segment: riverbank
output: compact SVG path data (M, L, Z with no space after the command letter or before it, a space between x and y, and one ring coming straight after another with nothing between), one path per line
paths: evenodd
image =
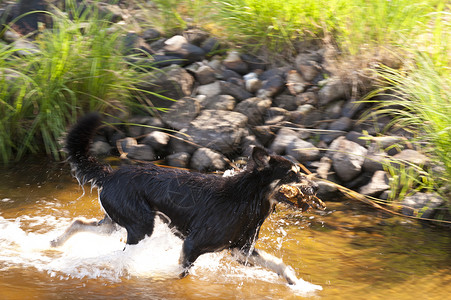
M271 52L251 52L239 44L232 44L201 28L181 28L176 35L166 35L142 20L143 7L120 5L93 5L98 18L114 21L101 30L118 33L111 45L121 44L121 51L110 54L129 64L118 68L137 71L119 79L125 83L136 77L124 96L118 92L92 93L91 88L102 86L117 87L117 81L90 81L80 90L67 89L82 78L104 78L110 72L78 75L70 78L54 93L58 95L47 107L48 113L43 126L53 126L61 101L71 101L79 96L101 101L76 104L64 115L48 138L53 144L47 151L59 158L57 140L67 125L74 122L76 115L93 109L105 111L109 116L106 120L114 125L101 131L93 146L98 155L120 154L123 159L147 161L161 160L170 166L194 169L200 171L222 171L236 166L248 155L250 147L260 145L282 155L286 155L305 166L305 173L314 173L320 184L320 198L327 201L343 200L343 186L362 195L374 202L404 207L400 211L405 214L428 219L449 219L449 182L446 178L446 162L438 161L424 145L426 141L401 123L393 125L394 115L368 114L376 102L382 109L397 109L399 95L395 90L364 97L379 87L380 73L376 72L379 68L396 71L405 69L405 61L389 52L366 61L361 70L355 68L343 69L346 64L337 47L323 39L299 44L282 60L267 59ZM44 49L38 42L53 25L43 13L34 15L29 27L17 22L3 34L4 50L22 57L38 57ZM8 18L13 19L25 10L47 9L47 1L37 1L31 8L19 1ZM77 31L76 39L82 39L89 30L84 21L90 20L86 14L79 22L69 22ZM22 83L11 73L9 64L3 77L4 92L10 92L10 82ZM43 110L43 106L36 109L38 100L32 98L29 110L34 112L24 118L29 122ZM35 149L34 141L36 137L49 135L46 130L36 131L26 137L31 149ZM21 88L10 94L14 98L31 93ZM66 74L57 75L52 67L49 74L58 79ZM93 64L87 67L90 72L101 65ZM64 47L68 56L76 48ZM47 96L48 88L38 92ZM436 179L430 175L438 173L442 174ZM30 132L25 121L25 132ZM126 102L116 98L128 98ZM52 8L55 17L57 9Z

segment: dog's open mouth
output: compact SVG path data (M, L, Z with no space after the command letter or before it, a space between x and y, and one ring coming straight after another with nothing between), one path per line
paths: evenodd
M311 207L319 209L324 210L326 207L325 203L318 198L315 194L311 194L305 191L302 186L290 185L282 185L276 193L275 197L278 201L289 204L291 206L299 208L302 212L306 211Z

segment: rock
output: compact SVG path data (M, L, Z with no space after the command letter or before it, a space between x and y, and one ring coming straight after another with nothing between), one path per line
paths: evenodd
M363 186L359 189L359 193L368 196L377 197L383 192L389 189L390 188L389 183L388 177L384 171L379 170L375 172L370 181L367 185Z
M39 48L32 42L28 40L24 39L20 39L14 42L11 50L14 51L14 54L24 57L34 55L40 52Z
M242 138L246 133L247 117L240 113L236 112L209 110L204 110L196 119L192 121L189 127L178 134L176 136L195 144L186 143L177 139L171 140L172 152L184 152L193 153L197 147L195 145L210 148L226 155L234 152L241 143Z
M188 168L191 156L189 153L185 152L178 152L180 153L176 153L166 156L166 161L168 165L173 167L180 168Z
M397 160L404 161L408 163L415 164L420 166L424 166L425 165L429 162L429 158L422 154L414 150L408 149L406 149L397 154L392 157Z
M243 61L242 60L238 52L236 51L230 51L225 59L224 58L223 64L226 68L234 71L242 75L248 73L248 68L247 64Z
M264 81L263 81L261 89L259 89L257 93L257 97L265 99L267 98L271 98L281 92L285 86L285 81L283 77L279 75L275 75Z
M153 61L151 63L152 67L157 68L163 68L170 67L173 65L183 66L186 62L184 59L174 56L164 55L153 55L152 57Z
M263 125L261 126L254 126L252 127L252 131L258 139L263 145L269 145L269 144L275 137L276 136L272 130L271 126L267 125Z
M155 159L155 155L152 148L148 145L142 144L132 146L128 147L128 150L127 157L131 159L150 161Z
M324 106L329 103L335 100L346 99L350 94L349 88L347 86L340 78L334 77L329 80L320 90L318 94L319 98L319 105Z
M376 150L380 150L385 151L390 155L394 155L401 152L397 150L397 146L401 144L403 142L403 138L396 136L378 136L372 138L372 143L371 147Z
M208 98L201 104L203 104L205 109L220 110L226 110L230 111L234 110L236 102L234 98L232 96L228 95L217 95L219 96L214 96L210 98Z
M320 159L320 163L316 171L318 177L324 179L328 179L331 171L332 165L332 160L328 157L325 156Z
M259 89L261 88L262 84L256 73L252 72L253 73L249 73L243 76L243 78L245 81L245 86L246 90L252 93L254 93Z
M354 142L364 147L370 142L373 137L369 135L363 134L355 131L351 131L346 134L346 139Z
M220 80L221 94L232 95L236 100L241 101L252 97L253 95L247 91L243 88L235 84L229 82L221 81Z
M145 135L146 135L156 130L160 130L161 129L165 126L161 119L156 117L144 117L141 121L144 126L142 128L142 134Z
M406 215L413 216L411 215L418 216L424 218L432 218L434 214L434 210L444 203L444 201L439 195L432 193L424 193L418 192L413 195L407 196L403 199L401 203L403 206L402 213ZM414 213L417 212L417 214Z
M126 138L118 140L117 143L118 149L121 154L124 153L126 154L129 153L134 146L138 145L136 139L130 137L126 137Z
M346 135L346 131L350 129L352 125L352 120L346 117L341 117L340 119L336 120L330 124L328 130L331 132L321 136L321 140L322 140L327 143L329 143L334 140L338 137L341 136Z
M148 28L143 32L142 37L146 42L147 43L149 43L159 39L161 37L161 33L157 30L153 28Z
M215 81L215 82L208 84L199 86L197 89L197 94L200 95L204 95L207 97L212 97L221 94L221 85L219 81Z
M344 100L337 100L339 101L335 101L328 104L323 108L324 113L327 117L329 119L336 119L340 118L342 110L342 108L344 104Z
M318 102L318 97L316 93L312 92L307 92L303 93L296 95L296 97L298 105L310 104L311 105L316 106Z
M322 120L322 113L312 105L308 104L303 105L299 106L297 110L292 112L291 115L291 119L293 123L301 125L308 127L314 127L318 121Z
M389 160L387 158L387 154L384 152L371 152L369 151L366 156L364 162L363 167L364 171L371 173L373 173L377 171L384 170L384 165L388 165L389 164Z
M359 114L365 107L364 103L356 101L353 99L349 99L344 105L341 111L341 116L346 117L353 118Z
M154 52L149 46L144 39L137 34L133 32L129 32L124 36L122 40L123 48L124 55L137 55L142 56L146 54L144 53L151 54L149 55L156 54Z
M204 66L200 66L194 74L197 81L201 85L209 84L214 82L216 79L215 70L209 66L207 65L202 65Z
M247 157L251 155L252 154L252 150L255 146L264 147L257 139L256 136L250 134L243 136L241 147L242 151L242 155Z
M162 71L155 72L147 77L147 83L139 85L139 88L145 90L162 95L171 99L177 100L190 95L193 87L194 79L187 71L179 66L173 65L172 66L162 69ZM167 100L157 96L146 93L147 96L155 107L169 108L173 103L173 101Z
M46 13L49 9L49 5L48 1L44 0L18 0L14 8L9 12L11 18L17 18L13 24L10 24L14 30L22 35L27 35L31 33L36 32L39 28L39 24L43 24L47 28L51 28L52 23L51 19L50 14Z
M112 146L111 148L110 144L104 141L94 141L92 145L90 151L96 156L105 156L110 154L111 152Z
M313 53L302 53L298 54L295 60L295 66L297 70L303 77L307 81L311 81L320 73L321 69L322 56L317 52Z
M299 99L296 96L284 94L280 94L282 95L278 95L273 101L273 104L278 107L291 111L296 110L300 103Z
M241 54L240 56L242 60L246 63L249 69L249 71L264 70L265 70L268 64L264 62L264 61L254 56L247 54Z
M187 30L186 29L183 33L183 36L186 38L187 42L196 46L201 46L204 41L209 37L209 34L206 32L197 28L192 28Z
M143 144L146 144L152 147L152 149L163 151L168 145L170 140L170 136L166 133L161 131L154 131L146 135L142 141Z
M186 60L186 64L192 63L197 61L201 61L205 55L205 51L201 48L189 43L184 36L177 35L167 40L166 40L164 48L163 48L165 55L174 56L181 58Z
M218 39L214 37L208 37L203 43L202 41L201 48L203 49L206 54L210 54L212 52L219 50L221 47L220 43Z
M196 99L188 97L184 97L176 102L171 106L170 110L161 115L162 120L171 127L175 129L180 130L189 126L190 122L196 118L199 114L201 108L199 103Z
M248 124L253 125L260 125L263 121L263 117L266 111L271 105L271 101L258 98L254 97L255 98L250 98L243 101L237 104L235 111L239 112L248 117Z
M330 146L330 149L335 150L331 152L332 154L333 167L338 177L345 181L349 181L353 179L361 173L362 168L365 157L367 153L367 149L353 142L347 140L343 137L340 137L334 140Z
M318 185L317 197L323 201L339 201L344 199L344 198L341 192L340 192L335 184L331 182L320 180L316 180L318 181L315 181Z
M208 148L200 148L195 151L191 159L191 163L190 164L193 169L200 171L211 171L224 170L226 166L225 157L219 153L212 150Z
M296 132L290 129L286 128L281 128L278 132L275 138L270 147L270 150L280 155L280 154L284 154L288 145L294 141L299 139Z
M295 158L296 160L300 162L313 161L319 159L320 155L320 153L318 149L312 144L311 143L297 138L298 139L294 139L287 145L286 150L286 154L291 156Z
M288 112L284 109L279 107L270 107L266 112L264 118L265 122L264 120L265 125L275 125L288 120L289 116Z
M289 91L292 95L296 95L302 93L306 88L308 84L296 70L292 70L288 72L286 80L286 85Z

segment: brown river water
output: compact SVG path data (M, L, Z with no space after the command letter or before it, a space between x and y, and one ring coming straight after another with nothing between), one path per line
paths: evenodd
M412 220L392 216L351 200L334 203L328 202L326 211L303 213L293 211L281 206L265 223L256 246L282 259L294 268L301 279L296 286L289 286L275 274L263 268L243 266L233 261L227 251L214 254L205 254L198 259L189 277L177 280L178 268L177 262L182 242L171 234L165 225L157 224L154 235L137 245L124 248L125 232L121 231L109 236L81 233L76 235L61 248L51 249L48 242L61 233L77 217L102 219L102 213L97 200L97 191L86 186L84 191L70 174L68 165L41 160L6 168L0 168L0 299L260 299L451 299L451 235L448 229L430 227Z

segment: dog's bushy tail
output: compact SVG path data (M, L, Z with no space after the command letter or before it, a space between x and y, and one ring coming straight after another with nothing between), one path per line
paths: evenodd
M101 125L101 116L97 113L90 113L80 118L75 126L70 131L66 140L66 150L69 156L68 160L71 164L75 176L82 185L88 182L98 187L102 187L103 180L112 170L110 166L101 163L94 157L90 153L90 144L96 130Z

